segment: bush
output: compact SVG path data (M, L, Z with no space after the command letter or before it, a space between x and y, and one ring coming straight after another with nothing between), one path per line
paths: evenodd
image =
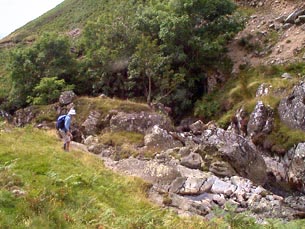
M75 85L66 85L65 81L62 79L60 80L59 81L57 77L46 77L41 79L40 83L34 87L33 91L35 95L34 97L30 96L27 97L27 102L36 105L46 105L55 102L59 97L61 92L65 90L73 90L74 86Z

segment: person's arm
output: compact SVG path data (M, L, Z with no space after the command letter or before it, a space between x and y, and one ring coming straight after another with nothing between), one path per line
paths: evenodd
M65 129L66 133L70 135L71 137L70 127L71 123L71 119L68 115L65 120Z

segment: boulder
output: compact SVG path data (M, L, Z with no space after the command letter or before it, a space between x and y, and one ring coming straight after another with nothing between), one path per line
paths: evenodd
M293 88L293 92L287 97L283 98L280 102L279 107L278 105L278 110L281 121L283 122L291 128L295 128L305 130L305 119L304 121L305 113L305 103L304 105L305 97L305 83L301 82Z
M291 184L300 191L305 192L305 143L299 143L292 154L293 154L293 157L288 167L288 179Z
M182 158L181 161L181 165L185 166L192 169L201 169L202 167L203 160L202 157L197 153L193 153L193 152L187 156Z
M86 145L73 141L71 141L70 146L70 150L74 150L78 151L89 152Z
M18 127L23 127L23 126L32 122L38 113L39 111L33 107L32 106L22 109L16 111L13 119L13 123Z
M175 166L161 164L155 161L144 161L137 159L131 158L121 160L116 163L116 170L124 172L130 175L136 176L141 178L148 182L155 184L155 186L162 190L166 189L167 191L172 183L177 177L181 177L181 175Z
M146 131L156 125L157 125L161 128L168 131L173 129L172 123L168 116L161 114L149 112L132 113L118 112L118 113L112 116L110 120L110 129L114 131L126 131L137 132L145 134Z
M254 148L249 141L241 136L230 131L226 131L220 128L218 128L211 130L206 130L203 134L202 143L208 145L215 146L221 154L224 159L227 160L234 169L240 176L245 177L251 180L256 183L260 184L264 184L266 180L267 176L266 169L266 165L263 158L255 148Z
M63 92L62 92L59 98L59 103L62 105L67 105L73 102L73 101L76 96L76 94L72 91L65 91Z
M272 131L273 123L273 111L271 107L269 106L265 106L262 101L258 101L253 112L251 113L249 121L247 127L247 132L250 137L260 133L267 134L268 134Z
M145 146L155 148L162 150L165 149L169 149L177 147L181 147L183 146L181 142L174 139L172 135L170 134L165 130L160 128L160 127L156 125L145 135L144 140L144 142Z
M197 121L189 126L190 129L192 133L197 134L201 134L206 128L205 129L205 124L200 120Z
M86 136L90 135L94 135L98 133L100 130L99 126L100 128L101 120L100 122L101 113L97 111L90 111L90 113L86 120L85 120L81 126L82 126L83 132Z

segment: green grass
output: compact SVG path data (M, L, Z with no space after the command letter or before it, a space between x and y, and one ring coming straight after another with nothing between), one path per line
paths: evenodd
M111 110L113 110L127 112L131 112L150 111L150 109L146 104L125 100L107 98L89 97L78 97L74 102L75 106L77 110L77 114L76 119L79 120L85 120L88 116L89 115L89 111L96 110L100 112L101 112L102 116L108 115Z
M149 202L146 198L146 191L150 186L137 178L119 176L104 168L102 161L90 154L74 151L67 153L61 150L61 144L53 131L44 131L27 127L23 129L12 129L8 132L0 131L0 222L1 228L205 228L209 225L201 220L194 218L183 219L168 211L161 210ZM17 190L25 193L19 196L13 194Z

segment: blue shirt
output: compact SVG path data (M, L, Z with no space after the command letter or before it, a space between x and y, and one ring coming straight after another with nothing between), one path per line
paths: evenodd
M71 119L70 115L66 115L65 119L65 123L64 124L65 130L66 132L70 130L71 120Z

